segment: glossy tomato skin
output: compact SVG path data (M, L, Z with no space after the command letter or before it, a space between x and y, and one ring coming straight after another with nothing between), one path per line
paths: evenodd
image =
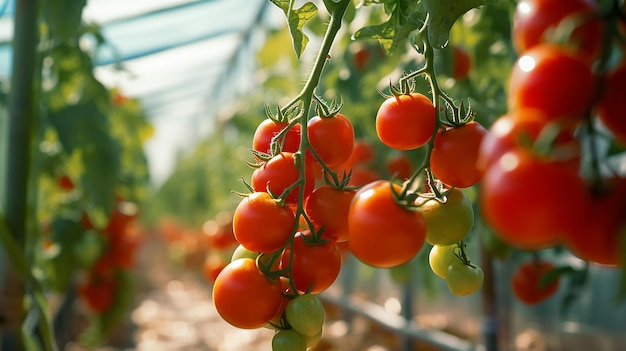
M616 267L625 265L620 250L623 246L622 240L626 240L626 178L612 178L605 181L604 188L597 192L589 191L586 203L586 216L581 218L575 231L569 233L565 239L565 243L572 253L582 259L595 264Z
M379 138L386 146L399 150L409 150L418 148L426 144L434 133L436 122L436 115L434 106L431 100L423 94L415 93L406 95L392 96L384 101L377 112L376 121L376 130Z
M289 301L285 309L285 315L287 320L293 329L306 336L311 337L317 335L322 328L324 322L325 314L324 306L316 295L312 294L302 294Z
M597 106L598 115L603 124L611 131L617 141L626 146L626 107L624 103L624 93L626 90L626 63L623 63L608 73L602 96Z
M531 250L541 249L559 244L567 233L575 229L577 223L572 219L584 217L585 186L583 181L575 170L562 163L543 160L523 150L518 149L507 152L495 163L490 166L485 173L479 192L479 202L483 218L503 240L516 247Z
M220 272L215 281L212 294L215 307L222 318L233 326L243 329L254 329L262 327L275 316L284 300L281 294L281 286L279 282L271 282L258 268L254 259L246 258L241 258L230 263Z
M439 277L443 279L446 279L448 271L448 267L454 262L459 261L459 259L455 254L455 250L459 247L455 244L450 245L444 245L442 246L436 245L432 247L429 253L429 264L433 272Z
M253 136L252 149L267 154L271 154L271 140L282 130L288 126L288 122L277 122L268 118L262 121L257 127ZM299 124L295 124L286 134L283 140L283 147L281 151L294 153L294 152L298 151L301 137L301 129Z
M356 192L355 190L339 190L328 185L324 185L315 189L306 200L305 205L305 212L316 227L316 231L324 227L323 237L332 239L338 242L345 242L348 238L348 225L347 220L351 202Z
M317 294L322 292L332 285L339 273L341 268L341 254L335 242L331 240L317 244L309 244L305 242L304 236L311 235L309 231L306 231L295 234L292 248L287 247L281 257L281 268L286 269L291 262L291 276L294 282L295 287L299 290L313 294Z
M425 219L427 231L425 241L431 245L452 245L462 240L468 235L472 228L474 223L474 213L471 201L461 189L457 188L453 188L448 195L445 204L435 200L430 200L420 207L421 212Z
M590 61L597 57L601 49L604 26L598 14L593 1L587 0L520 0L517 5L513 21L512 36L514 47L518 53L524 52L539 44L546 42L549 31L556 29L560 22L568 17L580 16L582 22L573 32L572 38L562 45L572 45L579 55L587 57Z
M396 203L391 192L392 185L396 192L400 193L400 185L392 184L388 181L380 180L366 185L358 191L352 202L348 217L348 226L349 230L348 243L350 250L359 260L374 267L387 268L399 265L408 261L416 255L424 244L426 233L426 221L421 213L407 210Z
M431 170L436 177L444 183L454 187L465 188L474 185L480 181L482 174L478 166L479 149L482 141L488 133L486 129L477 122L473 121L459 127L451 127L437 133L430 159Z
M307 124L307 131L310 144L327 166L333 168L341 165L349 159L353 151L355 141L354 130L352 124L348 118L341 114L337 114L331 117L324 117L316 116L311 118ZM315 160L311 153L310 159Z
M509 87L509 109L532 108L542 110L550 121L562 119L573 121L580 121L589 107L593 97L596 81L590 65L574 52L552 44L540 44L523 53L518 59L513 67Z
M559 283L558 279L543 288L540 284L543 275L553 270L554 270L554 265L546 261L532 261L520 265L515 271L512 277L511 284L514 293L519 300L527 304L537 304L552 296L558 288Z
M296 166L294 153L282 152L272 158L254 171L251 178L251 185L255 192L266 192L268 188L276 197L280 196L286 189L299 180L299 170ZM315 176L314 171L309 162L305 162L305 174L304 197L308 196L313 190L315 183ZM284 201L289 204L295 204L298 200L300 186L297 186L288 193Z
M282 206L266 192L254 192L241 200L234 213L233 222L233 230L235 237L240 244L249 250L265 253L271 253L277 250L290 238L295 221L295 217L293 212L289 206Z

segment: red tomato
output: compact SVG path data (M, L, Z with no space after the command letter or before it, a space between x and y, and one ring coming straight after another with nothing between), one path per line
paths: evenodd
M230 225L221 225L215 220L207 220L202 226L202 232L206 237L207 243L210 248L221 250L231 248L237 245L237 241L234 235L232 221L231 221Z
M558 158L562 161L570 161L573 168L578 168L580 157L580 144L578 140L574 138L573 129L563 127L557 124L548 125L546 115L539 110L533 109L519 109L511 111L507 114L497 119L491 126L488 133L483 139L481 143L477 164L479 169L483 171L489 167L493 162L497 162L503 154L513 149L522 148L530 149L544 128L559 128L558 134L554 139L552 147L554 157Z
M566 246L577 256L582 259L597 264L609 266L623 266L624 259L620 250L623 246L621 241L626 239L626 193L626 178L615 178L606 181L606 187L597 193L590 192L586 204L587 206L585 216L580 218L576 230L567 235L565 239Z
M73 190L75 186L71 179L66 175L63 175L57 178L57 183L60 188L64 190Z
M516 247L524 249L540 249L555 245L561 242L565 235L575 229L577 223L572 219L584 217L585 186L578 173L565 163L544 161L523 150L510 150L502 156L497 163L493 163L486 171L481 182L479 197L482 216L503 240Z
M471 60L469 55L465 49L458 46L453 46L453 78L458 80L463 79L467 77L469 73L471 65Z
M626 145L626 107L624 104L624 93L626 90L626 61L618 67L609 72L606 78L606 82L601 99L597 105L597 109L599 117L602 122L612 133L617 141Z
M398 153L391 156L385 163L387 174L400 180L404 180L408 179L412 176L413 172L413 166L407 154L403 153Z
M429 141L434 132L436 123L436 115L434 106L431 100L427 97L418 93L412 93L407 95L393 96L385 100L379 108L376 118L376 129L378 137L383 143L389 147L400 150L409 150L419 148Z
M559 283L558 279L544 287L541 287L540 282L543 275L555 269L551 263L543 261L530 261L519 266L514 273L512 277L511 284L514 293L518 299L527 304L536 304L548 298L554 294L558 288Z
M381 179L380 174L376 171L372 169L364 168L352 168L352 174L348 185L356 187L357 186L361 186Z
M318 155L327 166L332 168L344 164L350 157L353 151L354 145L354 130L352 124L348 118L341 114L337 114L331 117L325 117L315 116L308 121L307 132L311 147L316 151ZM312 155L308 154L311 160L316 161Z
M281 268L286 269L291 263L291 269L290 274L295 286L299 291L303 291L315 294L320 293L327 289L336 280L341 268L341 254L336 244L332 239L320 244L307 244L303 237L311 234L308 230L295 235L292 247L288 247L283 253L281 259Z
M590 65L574 52L565 49L555 45L547 44L540 44L523 53L517 60L512 72L509 88L510 109L535 108L544 112L549 121L561 119L579 121L588 109L592 100L595 86L595 78Z
M239 204L235 210L233 220L233 230L235 237L240 244L250 251L257 251L263 253L271 253L281 248L291 236L295 221L295 217L293 212L289 206L282 206L266 192L254 192L243 199Z
M103 313L110 309L114 302L116 294L118 290L118 283L114 276L102 276L95 274L90 274L85 277L85 279L79 282L77 288L77 293L81 300L84 301L88 308L97 313Z
M399 265L412 259L419 251L425 242L426 230L425 219L421 213L407 210L402 207L395 201L391 192L392 185L396 192L400 192L400 185L381 180L369 184L357 191L351 205L348 217L348 226L349 230L348 241L350 251L363 262L376 267L387 268Z
M287 152L282 152L271 159L253 172L251 179L251 185L255 192L266 192L268 187L275 196L281 196L285 190L299 180L300 174L299 168L296 168L294 154ZM304 199L312 192L315 184L315 176L314 171L309 162L305 162L305 169L304 174L305 178L304 193ZM285 203L297 203L298 201L300 186L297 186L286 195Z
M241 258L230 263L220 272L215 281L212 294L215 307L222 318L233 326L243 329L254 329L262 327L276 315L283 302L281 284L277 281L272 282L259 270L254 259L248 258Z
M481 179L482 173L478 167L479 149L482 141L488 133L484 127L475 121L473 121L459 127L451 127L437 133L430 159L431 170L436 177L444 183L456 187L465 188L474 185Z
M305 211L318 230L323 227L324 229L323 236L326 238L331 238L339 243L348 240L348 226L347 219L350 205L356 191L352 190L339 190L327 185L324 185L314 190L306 200L305 207Z
M282 130L288 126L288 122L277 122L268 118L262 121L258 126L253 136L252 149L267 154L271 154L271 139L275 136ZM299 124L296 124L287 132L284 138L280 140L279 144L284 142L282 150L279 147L278 151L290 152L294 152L298 151L301 137L301 129Z
M548 33L556 29L563 20L568 19L575 21L577 15L579 23L571 22L577 25L567 43L569 45L574 45L578 54L592 60L597 57L601 49L604 26L593 1L587 0L520 0L517 4L513 22L512 35L514 47L518 53L524 52L541 43L546 42Z
M228 262L218 255L208 255L204 261L202 267L202 274L205 280L209 283L213 283L216 279L219 274L226 266Z

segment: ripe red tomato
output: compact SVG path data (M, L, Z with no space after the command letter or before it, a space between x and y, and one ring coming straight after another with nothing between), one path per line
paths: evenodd
M255 192L266 192L268 187L275 196L281 196L285 190L299 180L300 172L295 163L294 153L282 152L272 158L254 171L251 178L251 185ZM304 198L310 194L313 190L315 182L315 175L310 163L305 161L305 169L304 174L305 178L304 193ZM297 186L286 195L285 203L297 203L298 199L300 186Z
M336 280L341 268L341 254L335 242L331 240L318 244L307 244L303 237L310 234L309 230L295 234L293 246L286 248L281 257L281 268L286 269L291 263L291 277L296 288L300 291L304 291L313 294L321 293L329 287Z
M212 219L207 221L203 223L202 228L202 233L205 235L207 244L210 248L214 249L223 250L234 247L238 243L234 235L232 223L232 219L228 225L218 223L218 221Z
M571 219L584 218L585 186L578 173L565 163L544 161L523 150L518 149L509 151L502 156L497 163L493 163L484 174L479 192L479 201L482 215L485 220L503 240L516 247L524 249L541 249L560 243L566 234L575 229L576 223Z
M257 127L253 136L252 149L267 154L271 154L271 140L282 130L288 126L288 122L277 122L268 118L262 121ZM296 124L289 130L281 141L283 144L282 150L278 149L279 151L290 152L294 152L298 151L301 137L301 129L299 124Z
M233 230L235 237L240 244L249 250L264 253L271 253L281 248L291 236L295 221L295 217L293 212L289 206L282 206L266 192L254 192L241 200L235 210L233 218Z
M431 100L427 97L418 93L412 93L407 95L393 96L385 100L379 108L376 118L376 129L378 137L383 143L389 147L400 150L409 150L419 148L428 142L434 132L436 121L436 115L434 106Z
M348 217L348 226L349 230L348 243L351 252L364 263L381 268L387 268L399 265L408 261L416 255L424 244L426 233L426 224L422 213L410 211L402 207L395 201L391 192L392 185L396 192L400 192L400 185L381 180L369 184L358 190L352 202Z
M216 279L219 274L226 266L229 263L220 256L215 254L210 254L212 255L207 256L204 261L202 265L202 274L204 279L209 283L213 283Z
M573 129L558 124L548 125L545 113L535 109L520 109L513 110L497 119L491 126L487 134L481 143L477 164L479 169L483 171L489 167L493 162L497 162L503 154L513 149L521 148L530 149L544 128L559 128L558 134L553 141L551 148L560 161L567 161L571 163L573 168L578 168L580 159L580 142L574 138Z
M626 146L626 107L624 104L624 91L626 91L626 61L619 66L608 73L602 97L597 106L598 115L603 124L609 129L614 136L616 140Z
M331 117L323 117L317 116L313 117L308 121L307 132L310 144L327 166L332 168L344 164L350 157L353 151L354 145L354 130L352 124L348 118L341 114L337 114ZM308 154L311 160L315 161L313 154Z
M407 154L403 153L397 153L392 155L386 160L385 165L387 172L388 176L394 177L400 180L404 180L408 179L412 176L413 172L413 166Z
M577 229L566 236L565 241L566 245L575 255L584 260L601 265L612 266L623 266L624 260L621 250L623 246L622 240L626 240L626 193L626 178L613 178L606 181L605 188L596 193L590 191L586 204L586 215L579 219Z
M77 288L77 293L79 297L88 307L88 308L97 313L103 313L110 309L114 302L118 289L118 283L114 276L101 276L93 273L87 275L84 280L79 281Z
M509 88L510 109L533 108L539 109L544 112L549 120L567 119L573 121L579 121L588 109L592 100L595 86L595 78L590 65L574 52L552 44L540 44L523 53L516 62L513 68Z
M567 45L576 45L575 49L579 55L586 57L589 61L597 57L601 49L604 26L593 1L587 0L521 0L517 4L513 22L512 35L513 44L518 53L524 52L539 44L547 41L546 37L549 32L555 30L564 19L568 18L575 21L577 15L579 23L572 33L572 37L567 41Z
M353 168L350 180L348 184L350 186L362 186L381 179L380 174L376 171L372 169L366 168Z
M459 46L453 46L453 78L458 80L463 79L467 77L469 73L471 65L471 60L469 55L467 51L463 48Z
M323 237L332 239L338 242L342 242L348 240L348 225L347 221L350 205L356 191L352 190L339 190L327 185L319 187L312 192L306 200L305 205L305 211L317 229L324 228Z
M431 170L436 177L444 183L451 186L463 188L471 186L477 183L482 178L482 173L478 167L479 150L482 141L488 133L486 129L477 122L473 121L459 127L450 127L437 133L430 159Z
M213 302L218 312L223 319L234 326L243 329L255 329L263 326L276 315L283 302L281 284L277 281L272 282L259 270L254 259L242 258L229 263L218 275L213 286Z
M553 270L554 266L550 262L542 261L530 261L519 266L515 271L512 277L511 284L514 293L518 299L527 304L536 304L548 298L554 294L558 288L559 283L558 279L543 288L540 284L543 275Z

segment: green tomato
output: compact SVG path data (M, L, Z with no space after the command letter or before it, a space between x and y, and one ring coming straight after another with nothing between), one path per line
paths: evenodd
M231 258L231 262L241 258L249 258L256 259L259 254L258 252L252 251L247 249L241 245L238 245L236 249L234 251Z
M433 272L442 279L446 279L449 265L454 262L459 260L454 253L455 248L457 248L456 244L449 245L441 246L436 245L432 247L429 253L429 264Z
M296 297L289 301L285 309L285 314L287 321L292 327L293 329L306 336L315 336L322 328L324 322L325 314L324 308L321 302L317 296L313 294L304 294Z
M307 338L303 335L292 329L278 331L273 337L272 342L272 351L305 351L307 347Z
M453 188L451 192L447 195L447 200L444 204L434 200L427 201L421 208L426 224L427 229L426 238L426 242L432 245L450 245L458 242L464 239L470 231L474 223L474 214L471 202L464 192L464 191L458 188Z
M320 329L316 335L310 336L306 336L305 335L306 339L307 348L315 345L321 340L322 334L322 329Z
M457 296L464 296L472 294L481 288L484 280L484 274L482 270L479 266L473 266L467 265L460 261L454 262L448 267L448 271L446 279L447 285L451 293Z

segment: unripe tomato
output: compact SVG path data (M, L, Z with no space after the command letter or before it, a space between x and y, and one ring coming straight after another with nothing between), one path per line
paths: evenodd
M429 253L429 264L433 272L442 279L446 279L448 271L448 267L454 262L459 261L459 258L455 254L455 250L458 246L455 244L450 245L440 246L436 245L432 247Z
M306 336L316 336L322 328L324 322L325 314L324 307L318 297L312 294L304 294L296 297L289 301L285 309L285 315L287 320L294 330Z
M484 274L481 268L478 266L467 265L459 260L451 263L448 268L448 272L446 276L446 283L451 293L457 296L464 296L472 294L479 290L482 286L484 279Z
M474 212L470 200L460 188L453 188L448 195L445 204L435 200L428 201L421 207L421 212L426 222L427 231L425 241L431 245L449 245L457 243L465 238L472 228L474 221Z
M399 150L409 150L418 148L426 144L433 134L436 123L436 115L434 106L431 100L423 94L415 93L405 95L393 96L386 99L379 108L376 118L376 130L379 138L386 146Z
M307 345L307 338L303 335L292 329L288 329L279 331L272 337L272 351L306 351Z

